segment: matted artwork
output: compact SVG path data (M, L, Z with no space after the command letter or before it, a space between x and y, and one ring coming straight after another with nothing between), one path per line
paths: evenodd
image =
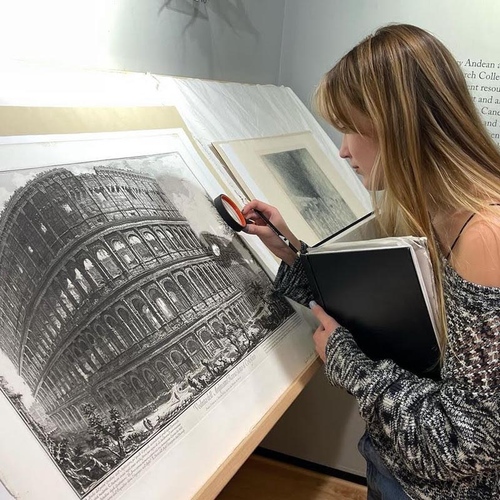
M293 232L301 239L313 244L341 229L365 214L366 210L360 201L336 170L336 166L332 164L310 132L254 139L213 143L214 147L228 168L229 172L247 194L248 198L258 198L278 207Z
M222 191L181 129L49 136L6 137L0 140L0 415L1 422L0 477L17 499L33 499L192 498L306 365L315 359L309 327L287 301L273 293L271 278L277 264L257 239L231 232L220 219L211 202Z

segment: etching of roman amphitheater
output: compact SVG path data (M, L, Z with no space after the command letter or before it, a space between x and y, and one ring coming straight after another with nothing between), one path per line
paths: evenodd
M76 435L87 426L81 407L91 404L105 412L115 407L132 422L144 418L152 404L170 398L174 389L204 369L228 344L225 337L236 327L244 325L261 300L258 293L248 293L248 283L266 283L264 272L249 268L231 240L210 234L197 236L152 176L130 170L96 166L89 172L77 175L62 167L43 172L16 190L6 204L0 219L0 323L3 329L0 346L30 388L36 402L60 435Z

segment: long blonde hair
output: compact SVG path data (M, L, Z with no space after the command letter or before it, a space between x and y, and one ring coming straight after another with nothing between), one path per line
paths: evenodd
M352 119L352 111L357 110L370 120L379 146L379 154L371 174L372 187L383 186L382 196L372 196L374 205L383 235L403 235L408 234L427 237L433 266L438 299L440 348L443 355L446 342L446 315L444 305L441 256L430 214L432 210L448 211L465 210L475 213L490 211L489 203L500 200L500 152L483 124L468 90L464 76L457 62L445 46L431 34L413 25L395 24L382 27L351 50L325 75L316 92L316 105L321 115L335 127L345 133L364 133Z

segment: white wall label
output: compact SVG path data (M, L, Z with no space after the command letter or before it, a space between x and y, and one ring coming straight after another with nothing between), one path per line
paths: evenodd
M500 146L500 62L482 59L466 58L458 61L463 71L468 83L468 88L479 111L482 119L496 143Z

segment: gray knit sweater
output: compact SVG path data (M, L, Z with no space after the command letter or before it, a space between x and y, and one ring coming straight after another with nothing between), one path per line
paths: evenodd
M448 331L448 344L440 382L420 378L400 368L391 360L372 361L361 352L347 329L339 327L329 340L326 349L325 373L330 382L347 390L356 397L361 415L365 421L372 441L383 461L411 498L438 500L486 500L500 499L500 288L481 286L464 280L444 260L444 288L446 303ZM298 258L292 266L281 265L275 283L276 288L286 296L306 305L312 297L303 268Z

